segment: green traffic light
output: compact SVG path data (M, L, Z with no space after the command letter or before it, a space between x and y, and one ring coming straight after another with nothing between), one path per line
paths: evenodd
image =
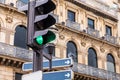
M43 43L43 37L42 36L38 36L36 39L36 42L40 45L44 44Z
M42 45L50 42L54 40L55 40L56 36L52 31L48 31L47 34L40 36L36 37L36 39L35 39L37 44Z

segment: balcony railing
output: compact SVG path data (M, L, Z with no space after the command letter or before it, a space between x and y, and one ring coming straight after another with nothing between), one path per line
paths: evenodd
M0 0L0 3L5 3L5 0Z
M106 34L104 38L106 38L104 39L114 44L117 44L117 38L113 36L108 35Z
M80 73L86 75L93 76L94 77L103 79L108 80L120 80L120 74L112 72L107 71L102 69L91 67L86 65L75 63L73 64L73 68L72 68L74 72Z
M107 5L107 4L102 2L102 0L101 1L100 0L74 0L80 3L82 3L89 6L91 6L91 7L96 9L100 11L102 11L115 17L117 17L117 10L113 8L111 8L112 6L111 5L109 6L109 5ZM111 7L110 7L111 6Z
M87 29L87 33L92 36L99 38L99 31L88 27Z
M32 51L21 48L9 45L8 45L4 43L0 43L0 55L2 55L14 57L25 60L32 60L33 51L32 53Z
M66 22L66 26L76 30L80 31L80 24L76 22L71 21L67 19Z

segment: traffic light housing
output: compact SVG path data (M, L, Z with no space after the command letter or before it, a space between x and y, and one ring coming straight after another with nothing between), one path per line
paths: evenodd
M55 24L56 22L55 18L51 15L49 13L55 9L56 7L56 6L53 2L52 0L43 0L43 2L41 3L38 1L36 1L36 4L34 10L35 8L35 13L34 28L34 42L38 44L36 45L43 45L48 43L54 40L55 40L56 36L55 33L49 30L49 27Z
M24 12L27 13L28 19L27 28L28 26L27 30L28 28L28 38L27 42L28 41L27 43L29 47L35 47L37 44L37 47L43 45L44 45L54 40L55 40L56 36L57 35L53 34L55 33L49 30L50 26L54 25L56 22L55 18L51 15L50 16L50 12L52 12L56 7L56 6L52 0L40 0L36 1L32 1L30 2L26 5L20 8L19 9L19 10Z
M23 12L27 13L28 20L27 21L27 45L33 49L33 71L42 70L43 64L43 56L47 58L48 59L49 59L51 65L50 66L50 70L52 66L52 56L44 54L43 51L44 46L42 45L44 45L54 40L55 40L56 36L55 33L49 30L50 26L54 25L56 22L55 18L51 15L50 16L50 12L52 12L56 7L56 6L53 2L52 0L33 0L31 1L26 5L18 9L19 11L23 11Z

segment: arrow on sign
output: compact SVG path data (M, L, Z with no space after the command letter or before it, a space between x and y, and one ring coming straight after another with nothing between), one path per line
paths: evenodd
M64 62L67 64L70 64L70 61L68 60Z
M68 73L66 74L64 75L69 78L71 76L70 73Z
M49 72L43 73L43 80L72 80L73 78L73 71L71 70L61 70L63 71L59 71Z

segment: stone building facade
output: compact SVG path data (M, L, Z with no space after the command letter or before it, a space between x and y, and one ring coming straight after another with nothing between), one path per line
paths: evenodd
M120 61L119 63L120 57L120 27L119 29L120 23L120 14L119 10L120 2L119 0L52 0L55 2L56 6L56 10L53 12L56 19L56 23L53 27L57 28L58 30L59 31L55 32L57 37L55 41L53 42L55 45L55 57L62 58L70 57L72 56L74 63L72 68L74 72L74 79L72 80L120 80ZM0 16L0 71L1 69L0 76L0 80L20 80L21 75L27 73L21 70L23 62L31 61L32 59L32 51L28 50L28 47L25 45L26 41L26 33L27 19L26 15L22 12L18 11L17 8L27 3L21 0L14 0L14 2L9 0L1 0L0 5L0 11L1 9Z

